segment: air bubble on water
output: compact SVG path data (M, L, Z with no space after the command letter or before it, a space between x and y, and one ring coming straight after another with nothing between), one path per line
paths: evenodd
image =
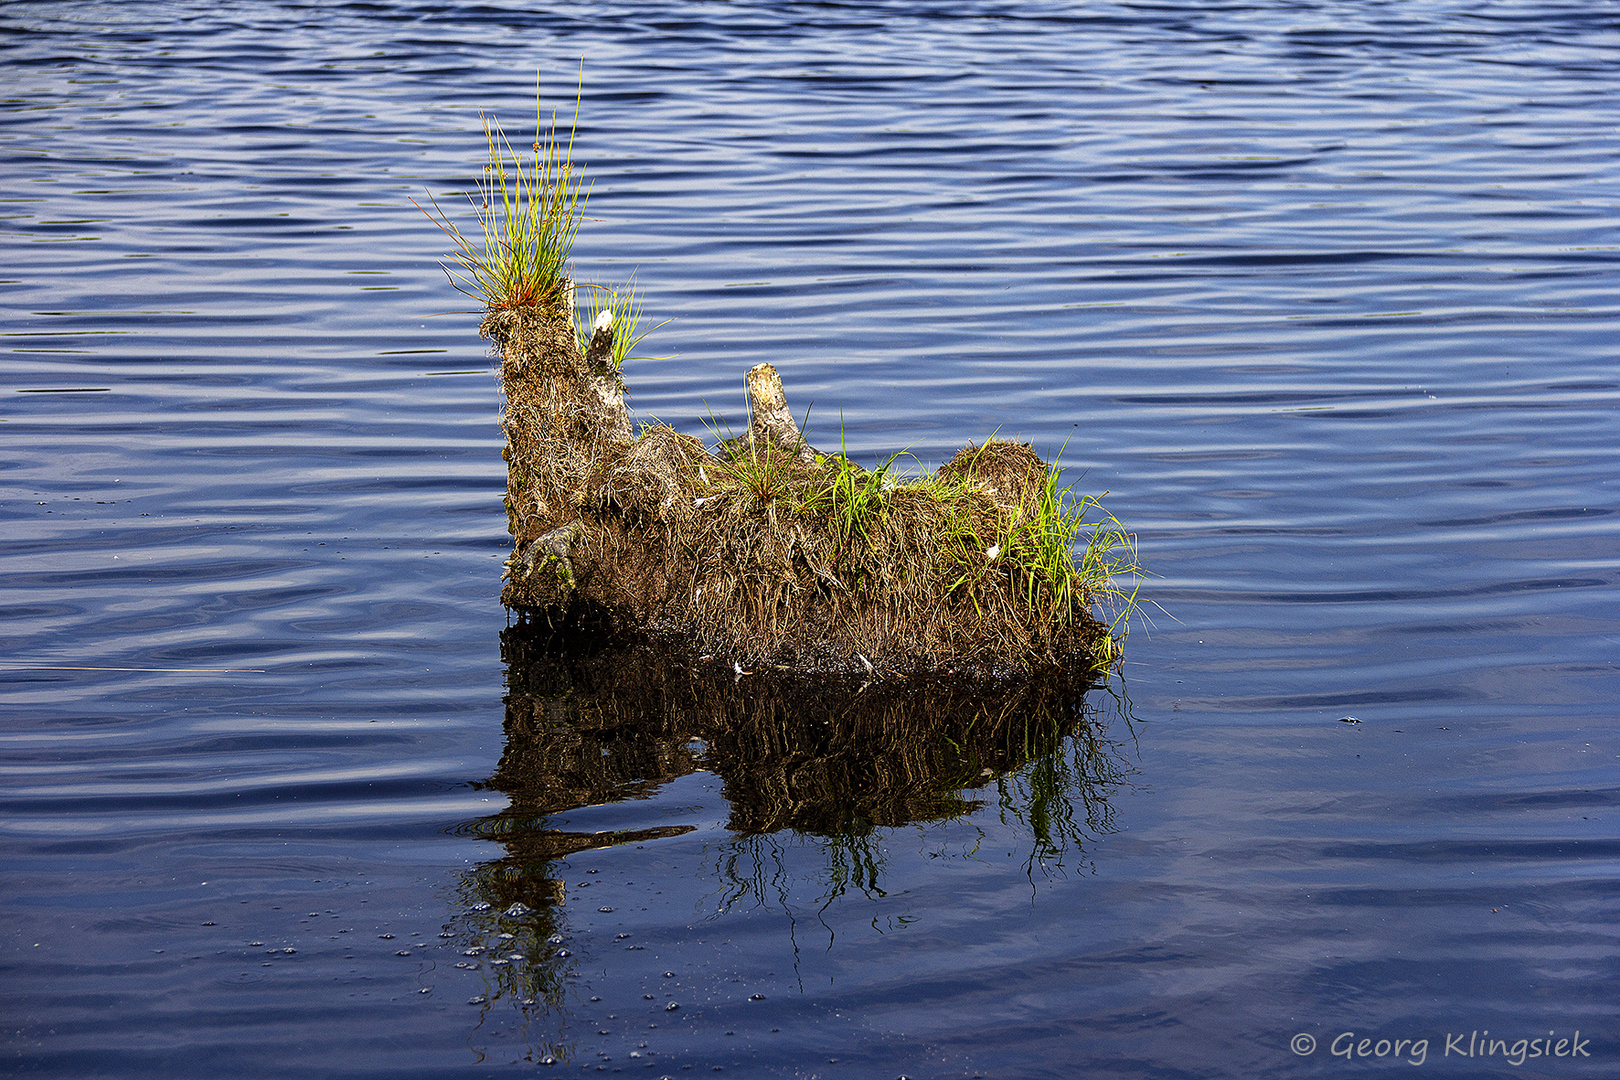
M507 955L506 959L510 961L520 961L526 958L524 954L515 952Z
M558 949L555 955L559 958L565 958L571 956L571 952L566 949Z
M491 961L492 966L505 966L509 965L510 961L503 959L495 959Z
M615 935L615 940L622 940L627 939L630 935L627 933L622 933Z
M666 971L662 976L666 978L671 978L675 977L675 973L672 971Z
M453 932L449 931L444 931L439 934L439 938L451 938L455 936Z
M563 943L565 939L561 934L555 934L547 938L547 943L554 945L559 945Z
M485 996L480 995L469 999L468 1004L473 1005L486 1003L487 999Z
M679 1003L675 1002L671 1002L665 1007L667 1011L676 1011L680 1009Z
M609 913L613 912L613 908L609 906L598 907L598 911L601 913Z
M644 1000L654 1000L654 995L650 994L643 994Z
M515 902L504 913L507 917L514 918L520 917L529 913L532 909L522 902Z
M431 987L424 987L423 988L419 988L418 993L421 994L427 994L431 993Z
M471 910L477 912L481 912L490 910L491 906L488 902L481 901L473 903L470 907Z
M761 1001L765 1000L765 995L756 993L751 995L749 1000L754 1001Z
M523 998L520 1003L525 1006L531 1006L535 1004L535 999L531 997L529 998Z
M515 937L515 935L511 933L503 933L499 935L500 939L505 940L513 940Z
M410 950L401 950L396 952L396 956L410 956L411 954Z
M261 941L254 941L248 943L249 947L261 947L265 944Z
M463 951L462 955L472 957L480 956L483 951L482 947L474 947Z
M383 940L390 940L394 938L394 935L391 933L384 933L377 936Z
M296 954L296 949L291 947L287 947L280 950L285 954Z

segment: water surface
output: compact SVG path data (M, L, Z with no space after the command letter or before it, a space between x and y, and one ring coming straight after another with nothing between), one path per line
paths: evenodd
M1300 1077L1411 1066L1332 1054L1335 1037L1428 1039L1426 1072L1611 1076L1620 1053L1611 989L1620 975L1616 623L1617 25L1603 8L1578 3L881 4L131 3L0 9L0 515L0 830L6 1071L57 1076L511 1075L543 1070L845 1077ZM906 449L930 465L992 431L1030 441L1137 531L1159 615L1130 634L1123 680L1075 705L1019 704L1015 718L1063 717L1024 741L855 747L763 691L648 661L668 702L615 695L596 668L522 634L496 602L505 531L497 390L475 315L435 266L444 240L409 202L429 191L453 207L481 164L480 108L525 131L535 97L568 108L584 58L577 146L595 184L573 265L583 281L637 281L660 328L628 375L635 410L710 440L710 414L737 424L745 369L771 360L817 441L872 459ZM1510 1064L1443 1053L1447 1034L1579 1032L1591 1057ZM948 697L936 713L964 725L976 706Z

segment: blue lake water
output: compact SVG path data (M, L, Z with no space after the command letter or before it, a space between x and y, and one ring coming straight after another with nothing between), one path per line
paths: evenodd
M132 3L0 7L0 1011L6 1074L65 1077L663 1075L963 1078L1620 1075L1619 424L1619 23L1604 5L1548 2L1226 3ZM581 281L636 282L659 329L627 372L634 410L710 440L710 414L737 422L747 367L774 362L816 440L872 460L905 449L930 466L991 431L1032 442L1138 534L1153 622L1132 628L1121 680L1089 695L1068 738L1013 747L822 746L806 710L784 750L677 708L762 709L726 680L625 685L509 630L498 581L507 546L498 390L476 315L436 268L445 241L410 200L459 205L483 160L480 108L532 131L535 93L568 111L584 61L576 150L594 184L573 267ZM780 818L767 789L805 746L851 766ZM891 770L928 781L875 811L865 799ZM915 700L947 722L978 707L950 696Z

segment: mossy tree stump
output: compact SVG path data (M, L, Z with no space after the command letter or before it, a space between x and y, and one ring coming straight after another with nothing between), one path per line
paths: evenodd
M571 285L549 305L492 310L479 328L499 352L510 530L515 543L501 602L530 614L595 611L657 633L669 634L739 665L909 673L1021 674L1044 668L1106 665L1115 655L1108 629L1091 615L1089 585L1076 573L1070 553L1079 526L1057 487L1055 470L1023 444L998 440L968 446L932 475L897 483L889 469L866 470L809 446L793 422L776 369L762 363L747 374L751 419L747 434L712 453L698 440L659 423L634 431L612 357L613 327L604 316L583 350L576 337Z

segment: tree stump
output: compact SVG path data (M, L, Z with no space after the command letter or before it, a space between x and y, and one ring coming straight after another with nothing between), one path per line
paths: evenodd
M990 440L967 447L934 473L901 481L890 467L868 470L810 446L793 420L780 377L769 363L747 373L750 420L747 435L714 451L661 423L634 432L624 401L624 385L611 360L614 328L606 312L581 349L570 285L551 306L491 311L480 326L499 354L508 477L507 509L514 546L501 599L508 608L551 617L589 611L732 660L739 673L760 666L876 673L1028 674L1043 668L1108 665L1117 653L1107 628L1091 615L1092 586L1075 571L1070 551L1079 523L1065 508L1053 468L1023 443Z

